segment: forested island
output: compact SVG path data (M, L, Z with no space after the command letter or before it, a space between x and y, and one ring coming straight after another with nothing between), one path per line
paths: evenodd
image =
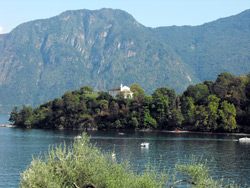
M160 87L155 90L152 95L147 96L143 88L136 84L132 84L130 89L133 93L133 98L124 98L124 93L120 92L115 99L106 92L102 91L95 94L90 86L84 86L77 90L71 92L67 91L60 99L58 98L43 104L38 107L34 108L24 105L19 112L16 106L14 107L9 120L18 127L27 128L58 129L136 129L163 130L181 130L209 132L241 132L250 133L250 73L246 76L236 76L226 72L219 74L215 82L211 81L188 86L186 90L181 94L177 95L174 90L167 87Z

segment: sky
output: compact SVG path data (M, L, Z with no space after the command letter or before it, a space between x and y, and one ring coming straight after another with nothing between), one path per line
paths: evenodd
M204 24L221 18L237 14L245 10L250 9L250 0L0 0L0 34L9 32L17 26L22 23L38 19L43 19L55 16L67 10L71 10L86 9L95 10L103 8L111 8L124 10L132 15L137 21L145 26L152 27L167 26L178 25L176 26L188 25L192 25L192 26Z

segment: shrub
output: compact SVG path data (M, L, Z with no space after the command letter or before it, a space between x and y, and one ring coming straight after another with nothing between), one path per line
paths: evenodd
M89 138L84 133L81 139L75 141L72 145L68 147L64 144L64 145L57 146L50 148L47 154L45 154L45 160L40 156L33 160L27 168L21 175L20 188L37 188L35 187L43 188L81 188L85 185L90 183L99 188L126 188L143 188L162 187L168 176L149 169L146 173L134 173L128 162L121 162L119 165L116 160L109 154L102 154L100 150L89 142Z
M110 155L112 153L104 154L94 145L90 143L90 139L84 132L80 139L74 140L76 141L67 147L65 143L60 145L49 148L48 152L44 154L44 159L39 155L35 160L34 157L31 163L21 175L21 179L19 187L24 188L82 188L86 187L101 188L158 188L169 187L173 188L177 184L184 182L186 187L194 187L198 188L205 187L241 187L233 184L225 186L222 181L216 181L209 177L209 170L206 165L206 161L200 159L196 157L192 156L182 164L177 164L175 169L171 171L161 170L161 161L156 165L152 165L148 164L146 172L138 173L133 170L128 161L125 161L118 163L115 158ZM187 178L180 180L176 180L176 176Z

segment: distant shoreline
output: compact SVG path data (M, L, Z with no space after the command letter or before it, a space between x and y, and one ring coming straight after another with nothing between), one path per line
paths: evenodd
M181 133L189 133L204 134L217 134L228 135L243 136L250 136L250 134L246 133L227 133L213 132L204 132L196 131L198 132L194 131L177 131L179 132L171 131L161 131L164 132Z
M191 131L175 130L171 130L173 131L167 130L159 130L141 129L142 130L137 130L135 131L146 132L159 132L174 133L178 134L179 133L188 133L203 134L215 134L228 135L243 136L250 136L250 134L248 133L228 133L224 132L226 133L218 132L207 132L195 131Z
M174 133L179 134L186 133L203 134L218 134L232 136L230 135L237 136L250 136L250 134L246 133L228 133L212 132L207 132L193 131L189 131L175 130L169 131L171 130L160 130L144 129L138 129L140 130L135 130L133 131L146 132L157 132ZM2 124L1 127L15 128L19 128L15 125L11 124ZM128 130L126 129L121 129L123 130L117 129L112 129L115 130L119 131ZM98 131L102 131L103 130L91 129L92 130ZM75 130L77 129L73 129L71 130ZM104 131L106 130L108 129L104 129ZM36 128L31 128L34 129ZM59 129L54 129L57 130ZM53 130L52 128L51 130ZM132 130L131 128L130 130Z

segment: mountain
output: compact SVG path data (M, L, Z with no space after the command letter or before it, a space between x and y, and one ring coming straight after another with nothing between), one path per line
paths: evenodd
M37 20L22 24L9 33L0 37L0 103L3 107L24 104L33 106L62 95L65 91L76 89L84 85L90 85L96 92L100 89L107 90L112 87L118 86L122 83L128 85L137 83L151 94L158 87L167 85L180 91L190 84L198 80L190 81L189 77L193 77L194 72L190 72L188 67L165 43L160 41L150 30L137 22L132 16L122 10L104 9L95 11L86 10L68 11L63 13L58 16L43 20Z
M166 86L173 89L178 93L184 91L188 85L208 80L214 80L220 72L228 72L236 75L249 73L250 56L249 52L250 46L249 40L250 18L250 10L246 11L238 15L218 20L200 26L196 26L148 28L139 23L129 14L121 10L108 9L94 10L85 10L67 11L55 17L23 23L7 34L0 35L0 112L11 110L12 106L24 104L34 106L38 105L46 101L59 97L68 90L73 90L85 85L93 87L95 91L103 90L107 91L109 88L118 86L122 83L128 85L136 83L146 90L147 94L151 94L155 89L161 86Z
M250 53L249 55L250 47L250 10L247 10L237 15L220 19L203 25L194 27L190 26L176 27L177 26L169 27L164 27L156 28L155 30L160 39L170 46L181 58L186 63L192 68L196 75L201 81L208 80L214 80L219 73L224 72L228 72L235 75L246 74L250 71Z

